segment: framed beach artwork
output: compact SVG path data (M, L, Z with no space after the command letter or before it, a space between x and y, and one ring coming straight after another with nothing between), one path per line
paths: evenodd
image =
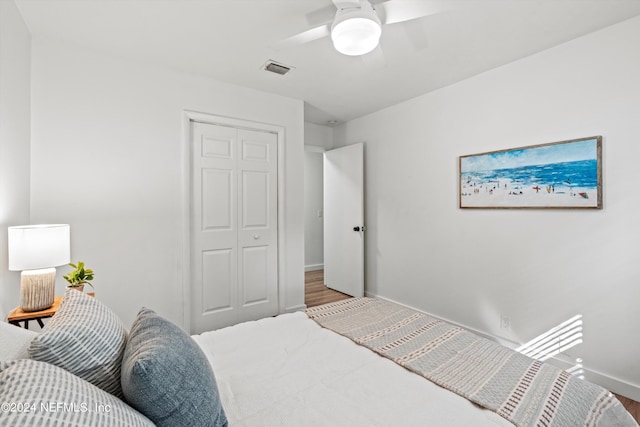
M602 209L602 136L590 137L464 156L459 156L459 208L572 208Z

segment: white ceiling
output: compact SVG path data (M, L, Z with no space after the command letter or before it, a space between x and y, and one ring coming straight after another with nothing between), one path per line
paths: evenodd
M640 0L387 0L401 5L408 11L427 8L432 14L416 20L383 26L380 51L360 57L348 57L335 52L328 37L300 45L283 46L283 40L316 26L330 22L335 9L331 0L15 0L33 36L54 38L128 58L134 58L305 101L305 120L326 125L329 120L346 121L434 90L640 14ZM287 76L280 76L262 71L261 66L270 59L295 67Z

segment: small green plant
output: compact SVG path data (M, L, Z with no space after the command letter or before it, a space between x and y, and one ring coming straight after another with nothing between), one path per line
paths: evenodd
M71 263L67 265L75 269L67 275L63 275L64 279L68 282L70 287L80 287L81 285L88 284L93 288L93 286L89 281L94 279L94 273L92 269L85 269L85 264L81 260L76 264Z

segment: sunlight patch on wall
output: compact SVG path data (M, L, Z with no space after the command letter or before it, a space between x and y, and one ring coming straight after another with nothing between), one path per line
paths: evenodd
M526 343L515 350L525 355L541 361L547 360L577 345L582 343L582 315L579 314L565 321ZM582 370L582 366L579 361L577 367L579 364Z

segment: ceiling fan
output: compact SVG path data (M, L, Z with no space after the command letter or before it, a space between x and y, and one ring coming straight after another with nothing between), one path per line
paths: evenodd
M322 24L281 41L274 46L278 49L282 49L310 42L319 39L330 36L334 47L340 53L351 56L361 56L373 51L378 45L383 26L414 20L442 11L446 2L419 0L332 0L334 6L308 14L313 17L310 21L318 21L317 17L321 15Z

